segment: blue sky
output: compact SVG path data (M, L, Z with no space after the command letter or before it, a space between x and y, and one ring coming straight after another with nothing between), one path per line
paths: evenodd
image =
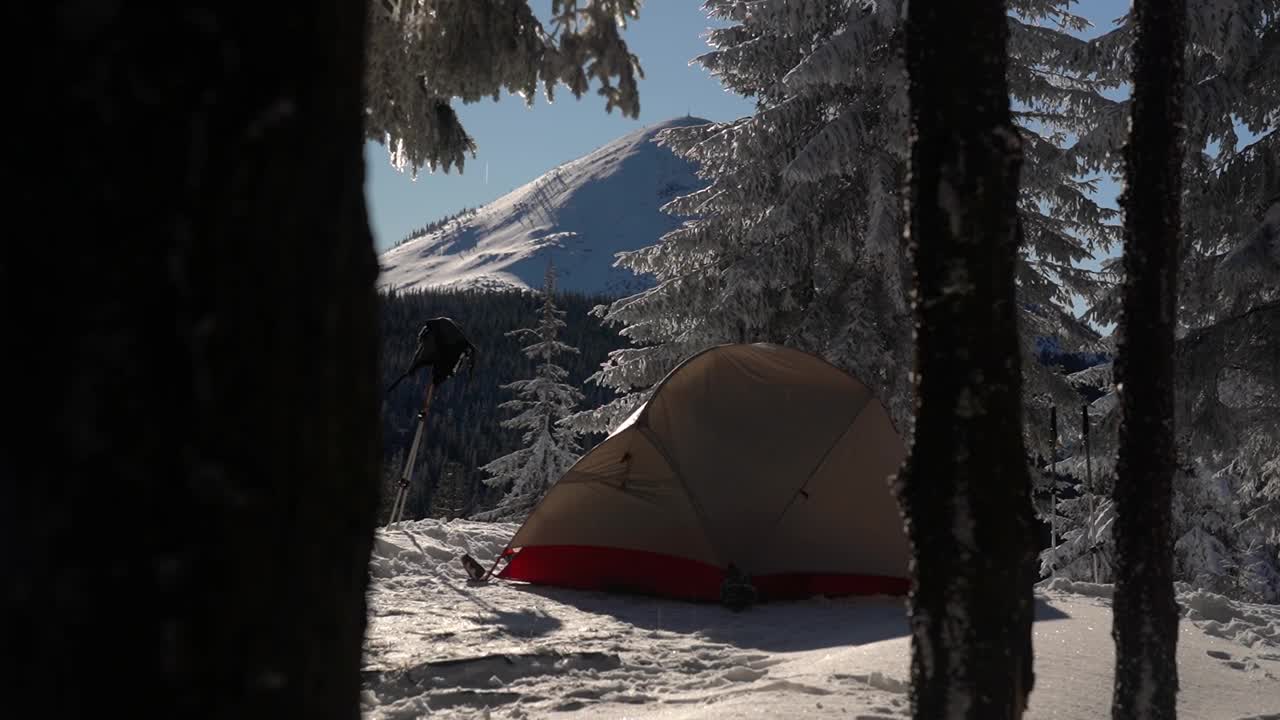
M465 207L479 206L502 195L560 163L574 159L636 128L689 113L711 120L728 120L751 113L753 106L749 100L725 91L713 77L691 60L708 50L703 35L712 25L701 9L701 0L649 0L642 6L639 19L629 24L624 36L646 74L639 84L641 113L638 119L623 118L617 111L606 115L602 98L588 93L579 101L561 87L550 105L541 95L530 109L517 97L456 106L464 124L479 146L476 158L468 158L464 173L423 173L415 180L389 166L385 149L375 142L366 145L367 172L366 193L376 247L380 252L420 226ZM1125 0L1084 0L1073 9L1096 24L1092 34L1110 29L1112 20L1128 10ZM532 8L545 15L551 0L530 0ZM1108 183L1100 198L1111 205L1116 186Z

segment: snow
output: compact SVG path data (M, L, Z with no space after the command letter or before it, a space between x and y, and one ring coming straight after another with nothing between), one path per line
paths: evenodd
M1280 606L1242 603L1232 601L1224 596L1185 586L1179 597L1185 617L1207 634L1232 640L1246 647L1262 652L1280 648Z
M380 255L379 289L409 289L433 287L492 290L541 288L548 254L554 259L561 291L626 295L650 286L652 280L613 266L616 253L651 245L683 220L659 209L671 199L702 187L692 164L652 140L665 128L708 123L700 118L685 117L651 125L619 138L585 156L562 165L470 214L434 231L404 243Z
M908 716L909 645L901 598L822 599L762 605L737 614L716 606L495 582L472 584L457 559L465 551L487 566L517 528L513 524L424 520L397 524L378 532L371 564L370 615L364 675L363 709L368 720L423 717L462 718L767 718L780 717L899 718ZM1280 607L1252 605L1180 586L1178 596L1184 612L1178 643L1181 718L1240 720L1280 714ZM1055 579L1038 585L1034 634L1036 679L1027 718L1064 719L1109 717L1113 664L1109 586Z

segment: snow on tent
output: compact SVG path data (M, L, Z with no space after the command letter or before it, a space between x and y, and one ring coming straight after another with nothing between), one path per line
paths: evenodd
M498 577L531 583L594 590L634 592L694 600L717 600L728 568L748 575L762 599L855 594L904 594L907 589L908 548L899 510L888 481L905 456L904 447L885 410L863 383L817 357L775 344L718 345L686 360L661 382L647 403L566 472L528 516L503 553L510 560Z

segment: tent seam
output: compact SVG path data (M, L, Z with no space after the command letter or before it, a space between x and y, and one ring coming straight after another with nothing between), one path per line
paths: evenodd
M762 547L767 541L771 540L780 524L794 505L796 500L823 467L834 450L846 437L874 399L869 391L867 397L846 426L835 438L800 485L792 494L787 503L767 531L761 535L762 539L757 548Z
M668 452L655 432L647 425L635 428L649 441L662 457L676 477L690 504L699 522L702 535L715 557L719 566L723 567L725 563L723 553L720 547L712 541L708 531L709 524L707 516L702 506L691 490L681 469Z

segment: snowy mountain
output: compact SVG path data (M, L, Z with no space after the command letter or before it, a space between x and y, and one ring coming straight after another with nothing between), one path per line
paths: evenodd
M559 289L566 291L620 295L649 286L650 280L613 266L616 253L649 245L683 221L659 209L669 200L703 186L692 165L653 141L665 128L703 124L709 121L690 116L652 125L623 136L585 156L562 165L477 210L428 233L405 242L380 256L379 288L400 290L429 287L476 288L540 288L549 256L556 263Z

